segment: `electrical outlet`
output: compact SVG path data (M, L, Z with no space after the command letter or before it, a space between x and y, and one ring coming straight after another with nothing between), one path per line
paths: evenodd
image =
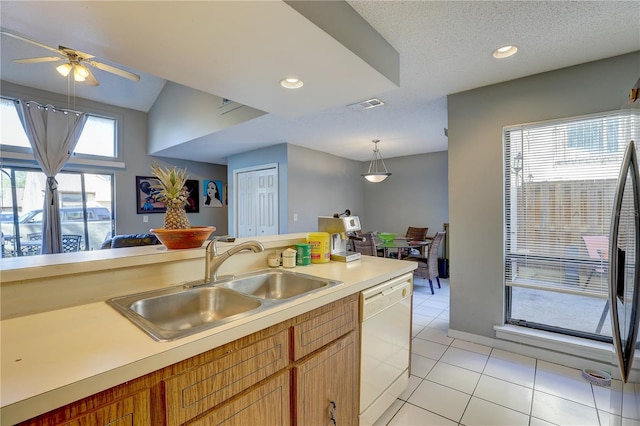
M293 215L293 220L295 223L298 219L298 215L299 214L295 213Z
M143 215L143 223L147 223L149 219L150 218L146 215Z

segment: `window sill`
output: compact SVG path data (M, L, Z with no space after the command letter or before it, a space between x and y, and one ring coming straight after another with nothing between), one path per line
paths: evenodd
M102 160L71 157L67 163L67 165L74 166L89 166L106 167L116 169L125 169L125 163L121 161L111 160ZM0 158L7 160L30 161L36 163L32 153L26 153L6 151L2 151Z
M494 326L495 333L498 339L509 341L561 353L579 357L589 359L608 364L612 362L614 355L612 345L607 343L600 342L533 329L511 325Z

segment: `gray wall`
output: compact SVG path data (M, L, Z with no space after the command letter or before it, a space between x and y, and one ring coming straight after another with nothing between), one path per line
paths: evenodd
M638 79L640 72L640 52L541 74L448 96L449 162L449 207L452 232L450 241L451 285L450 329L494 338L493 326L503 324L504 306L503 267L503 157L502 126L620 109L627 102L629 90Z
M286 214L288 202L287 194L288 176L288 169L287 144L279 144L273 146L231 156L228 158L227 165L228 198L229 206L229 235L236 235L235 228L235 213L234 197L235 185L233 173L237 170L251 168L274 163L278 163L279 205L279 233L282 234L288 233L287 218Z
M149 214L149 223L143 223L143 215L136 214L136 199L135 176L151 176L149 166L155 160L163 165L187 167L190 179L198 179L201 191L203 179L226 180L226 166L214 165L190 161L163 159L147 155L148 126L147 113L103 104L78 98L75 102L75 109L105 115L115 115L119 117L119 131L122 152L120 156L126 165L124 169L108 169L85 166L81 170L88 172L113 172L115 177L115 192L117 197L115 201L116 233L120 234L148 232L150 228L163 226L163 214ZM2 95L51 104L63 108L67 106L67 97L2 81L1 89ZM227 234L227 207L217 208L203 208L200 199L200 213L192 213L188 215L192 225L213 225L217 227L216 235Z
M232 234L235 228L233 194L234 188L233 171L277 162L279 168L279 209L280 217L279 230L280 234L313 231L317 230L317 216L328 215L350 208L353 214L359 214L363 209L363 189L360 175L361 163L313 150L289 144L279 144L273 146L232 156L228 160L229 200L229 229ZM298 221L293 221L293 213L298 214Z
M330 216L334 213L343 213L347 208L351 210L352 214L360 216L361 221L365 219L363 179L360 175L362 167L360 162L293 145L288 145L288 213L287 221L289 232L305 232L317 230L318 216ZM293 222L293 213L297 214L298 220Z
M308 232L317 230L317 217L342 212L347 208L360 217L363 230L397 232L403 236L408 226L430 227L430 234L442 229L443 223L448 222L447 152L442 152L389 159L384 160L393 175L380 184L367 183L361 176L367 169L369 161L360 162L289 144L282 144L233 156L228 160L229 198L229 230L234 230L232 178L234 170L271 163L279 163L280 197L280 233ZM298 220L293 222L293 214L297 214Z
M376 184L367 182L362 178L365 191L365 200L366 222L362 224L364 229L368 231L393 232L404 236L408 226L421 227L429 227L429 236L443 229L443 224L447 222L449 217L448 192L448 174L447 151L434 153L384 159L385 163L392 175L384 181Z

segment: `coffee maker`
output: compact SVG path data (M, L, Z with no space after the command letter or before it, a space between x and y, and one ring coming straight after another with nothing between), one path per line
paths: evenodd
M361 255L359 252L353 252L348 249L348 243L350 239L362 239L350 234L355 232L361 230L360 222L358 216L336 217L340 215L334 215L333 217L327 216L318 216L318 232L326 232L330 234L330 257L332 261L348 262L360 259Z

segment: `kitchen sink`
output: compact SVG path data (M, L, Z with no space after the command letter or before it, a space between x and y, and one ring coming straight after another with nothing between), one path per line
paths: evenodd
M203 331L262 311L302 296L341 284L341 282L285 270L264 270L236 276L230 279L192 286L182 286L162 289L109 299L107 303L157 341L170 341Z
M212 286L202 286L187 288L181 287L169 289L165 289L109 299L107 303L121 313L153 338L159 341L168 341L193 334L244 316L263 307L263 302L259 299L250 297L228 289Z
M283 270L265 270L238 276L231 280L222 282L217 285L248 295L261 299L268 300L287 300L305 295L310 293L341 284L341 282L317 277L305 274Z

